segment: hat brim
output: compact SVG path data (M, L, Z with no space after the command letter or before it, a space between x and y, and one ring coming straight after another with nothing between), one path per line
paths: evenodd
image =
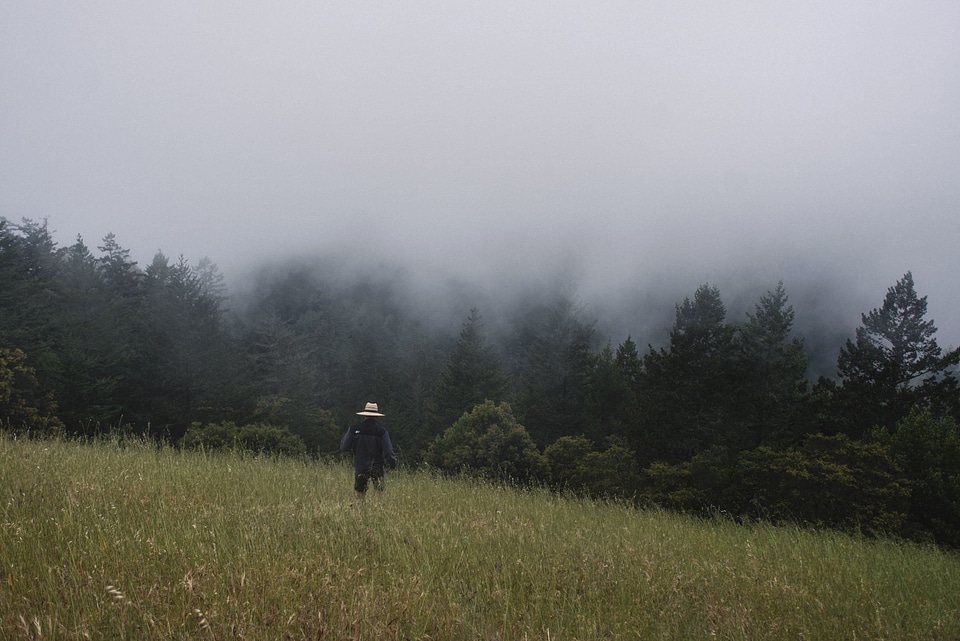
M357 412L358 417L359 416L376 417L385 417L385 415L381 413L375 412L366 411Z

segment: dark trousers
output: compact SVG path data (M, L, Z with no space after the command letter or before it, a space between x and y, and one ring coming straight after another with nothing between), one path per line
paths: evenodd
M374 488L379 491L383 491L384 487L384 469L381 467L375 467L368 470L355 472L355 490L360 493L366 492L368 486L368 482L372 482Z

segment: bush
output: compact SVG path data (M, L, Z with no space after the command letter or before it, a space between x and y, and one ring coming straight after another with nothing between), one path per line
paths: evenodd
M448 473L462 473L524 483L546 478L547 464L526 429L517 422L508 403L495 404L488 400L466 413L431 444L425 456L425 462Z
M733 453L723 448L714 448L694 457L691 461L676 465L654 463L644 473L644 495L659 506L695 512L722 511L733 516L828 527L874 534L901 533L906 516L908 489L907 483L887 448L877 443L859 443L844 435L831 436L815 435L808 438L802 446L781 450L764 447Z
M899 532L905 520L908 491L905 481L887 448L875 443L860 443L844 435L826 436L812 435L798 448L779 450L762 447L740 453L729 471L726 489L721 493L722 501L717 507L741 515L768 519L775 522L786 521L858 531L874 535Z
M915 411L897 423L893 433L878 428L871 435L872 439L887 446L911 483L909 526L914 537L926 533L938 543L960 548L960 428L952 418L936 419L927 411Z
M262 424L250 424L237 427L232 421L202 426L195 425L188 430L181 441L181 446L190 449L203 449L209 451L238 451L261 454L299 455L305 453L306 449L302 440L285 428Z
M879 444L854 441L845 435L827 436L817 434L807 438L802 447L801 465L786 470L795 497L809 520L849 528L861 529L872 534L899 532L905 518L909 491L904 478L887 448Z
M635 453L621 445L613 444L603 451L595 451L590 441L581 435L577 437L562 437L546 448L544 455L548 467L551 484L556 488L565 488L578 492L583 492L593 497L623 498L635 495L639 482Z
M565 436L558 439L544 450L544 458L548 467L550 483L556 489L570 489L578 492L584 489L588 481L586 477L586 458L594 451L591 441L583 436Z
M642 490L642 497L645 501L657 506L679 511L685 511L693 509L700 505L700 501L691 483L690 463L671 464L664 462L654 462L644 470L641 476Z
M259 423L270 425L283 425L292 434L300 438L310 454L331 453L338 452L341 435L341 429L334 419L330 411L310 406L282 396L265 396L257 399L253 419Z
M15 431L31 431L43 434L60 434L64 428L62 421L56 416L56 404L50 394L42 392L33 367L27 365L27 355L19 349L0 348L0 426Z

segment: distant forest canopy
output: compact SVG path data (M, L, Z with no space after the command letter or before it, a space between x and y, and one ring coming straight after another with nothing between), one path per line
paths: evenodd
M402 281L375 270L356 278L335 269L264 270L240 306L229 302L223 276L209 260L191 263L157 253L149 265L139 266L111 233L92 251L81 238L62 248L53 241L45 222L0 220L0 420L7 431L90 436L120 430L192 445L238 444L265 451L336 453L340 436L366 401L379 402L402 460L451 472L494 476L515 482L540 482L597 496L618 496L690 511L720 509L738 515L824 524L960 545L960 390L956 376L960 349L943 350L909 271L889 289L835 353L837 377L810 380L806 344L793 327L795 314L783 284L775 282L740 323L729 318L719 289L705 283L676 304L663 345L639 345L629 336L615 344L599 334L572 290L531 288L509 301L475 300L467 287L455 301L416 300Z

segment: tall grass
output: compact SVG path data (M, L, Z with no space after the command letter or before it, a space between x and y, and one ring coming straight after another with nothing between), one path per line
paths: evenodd
M145 445L23 441L0 437L0 639L792 639L960 639L960 557L936 549L865 540L839 534L696 520L671 514L432 477L422 472L389 474L386 493L356 500L348 465L230 455L210 456Z

